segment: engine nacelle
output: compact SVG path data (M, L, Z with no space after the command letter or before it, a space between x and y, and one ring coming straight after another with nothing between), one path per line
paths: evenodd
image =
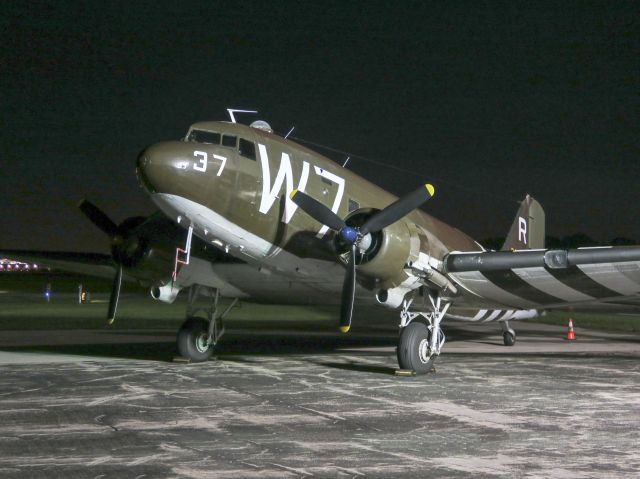
M161 286L155 286L150 289L150 293L153 299L161 301L170 304L174 302L180 290L179 288L175 288L170 282L166 284Z
M423 286L441 291L447 294L456 294L456 288L446 276L439 272L442 268L442 261L438 259L448 250L436 236L407 218L403 218L380 231L368 234L357 244L360 250L356 258L356 265L358 272L358 280L368 289L377 290L376 299L382 305L394 309L400 306L407 294ZM345 221L350 227L359 228L378 210L370 209L360 209L348 216ZM350 245L336 235L335 246L340 255L349 254ZM346 262L348 257L342 255L342 260Z
M428 233L410 221L403 219L385 228L381 231L372 233L362 241L361 246L366 246L366 250L359 255L357 265L359 278L363 279L363 284L371 289L390 290L401 288L407 292L420 286L415 277L407 266L419 260L421 252L424 257L429 251L429 244ZM376 210L359 210L347 219L347 224L359 226ZM387 299L379 302L383 304L400 304L403 299L397 299L402 292L398 291L387 294ZM339 252L346 250L337 244Z
M112 245L112 255L115 261L123 266L127 275L134 277L141 283L147 285L165 284L171 276L174 266L176 246L184 240L184 230L162 215L153 215L148 218L135 217L129 218L118 226L118 233Z
M150 247L145 247L140 256L131 267L127 268L127 273L135 277L141 282L146 284L153 283L160 281L165 281L171 276L174 266L175 255L163 248L151 245Z

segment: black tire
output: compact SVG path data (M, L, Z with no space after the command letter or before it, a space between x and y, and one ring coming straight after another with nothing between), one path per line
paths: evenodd
M193 362L203 362L208 360L212 354L212 347L206 344L206 339L208 335L208 322L202 318L190 317L184 322L177 335L177 343L179 354L184 357L189 359Z
M414 321L401 330L397 351L398 362L401 369L411 370L418 374L425 374L432 370L434 365L435 357L426 358L425 352L428 347L430 334L426 324L418 321Z
M516 334L509 331L505 331L503 334L503 341L505 346L514 346L516 342Z

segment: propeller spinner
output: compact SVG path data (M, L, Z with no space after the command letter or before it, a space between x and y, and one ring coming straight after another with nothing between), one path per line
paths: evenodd
M356 274L356 255L363 239L370 233L375 233L396 222L427 201L434 196L435 190L431 184L425 184L372 215L359 227L353 227L346 224L345 220L341 218L325 205L305 193L294 189L290 195L291 200L310 216L319 222L337 232L341 239L351 246L351 252L347 261L347 269L343 283L340 322L340 330L345 333L349 331L352 319L355 296Z

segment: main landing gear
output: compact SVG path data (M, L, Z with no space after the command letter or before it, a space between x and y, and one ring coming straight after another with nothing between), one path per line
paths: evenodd
M397 351L398 362L401 369L413 371L417 374L424 374L431 371L445 341L445 336L440 325L451 303L446 302L443 304L440 297L429 294L429 298L431 305L430 312L421 311L417 312L408 311L414 299L404 300L401 314L400 333Z
M213 349L224 333L223 319L236 304L238 299L234 299L228 307L219 315L218 304L220 296L218 289L197 285L192 285L189 290L189 294L186 319L178 332L177 339L178 350L181 356L193 362L200 362L207 361L211 356ZM198 314L204 315L206 317L196 316Z
M502 328L503 334L503 341L505 346L514 346L516 342L516 332L510 327L509 320L500 322Z

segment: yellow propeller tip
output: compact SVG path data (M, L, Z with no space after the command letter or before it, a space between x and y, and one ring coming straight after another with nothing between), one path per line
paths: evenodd
M294 189L294 191L293 189L289 195L290 199L294 199L292 198L297 194L298 190L296 189Z
M112 325L114 322L115 318L111 318L109 319L108 319L107 323L108 325Z
M340 328L339 328L342 333L346 333L349 332L350 328L350 326L340 326Z
M425 188L426 188L430 195L430 196L434 196L435 192L435 189L433 185L429 184L425 184Z

